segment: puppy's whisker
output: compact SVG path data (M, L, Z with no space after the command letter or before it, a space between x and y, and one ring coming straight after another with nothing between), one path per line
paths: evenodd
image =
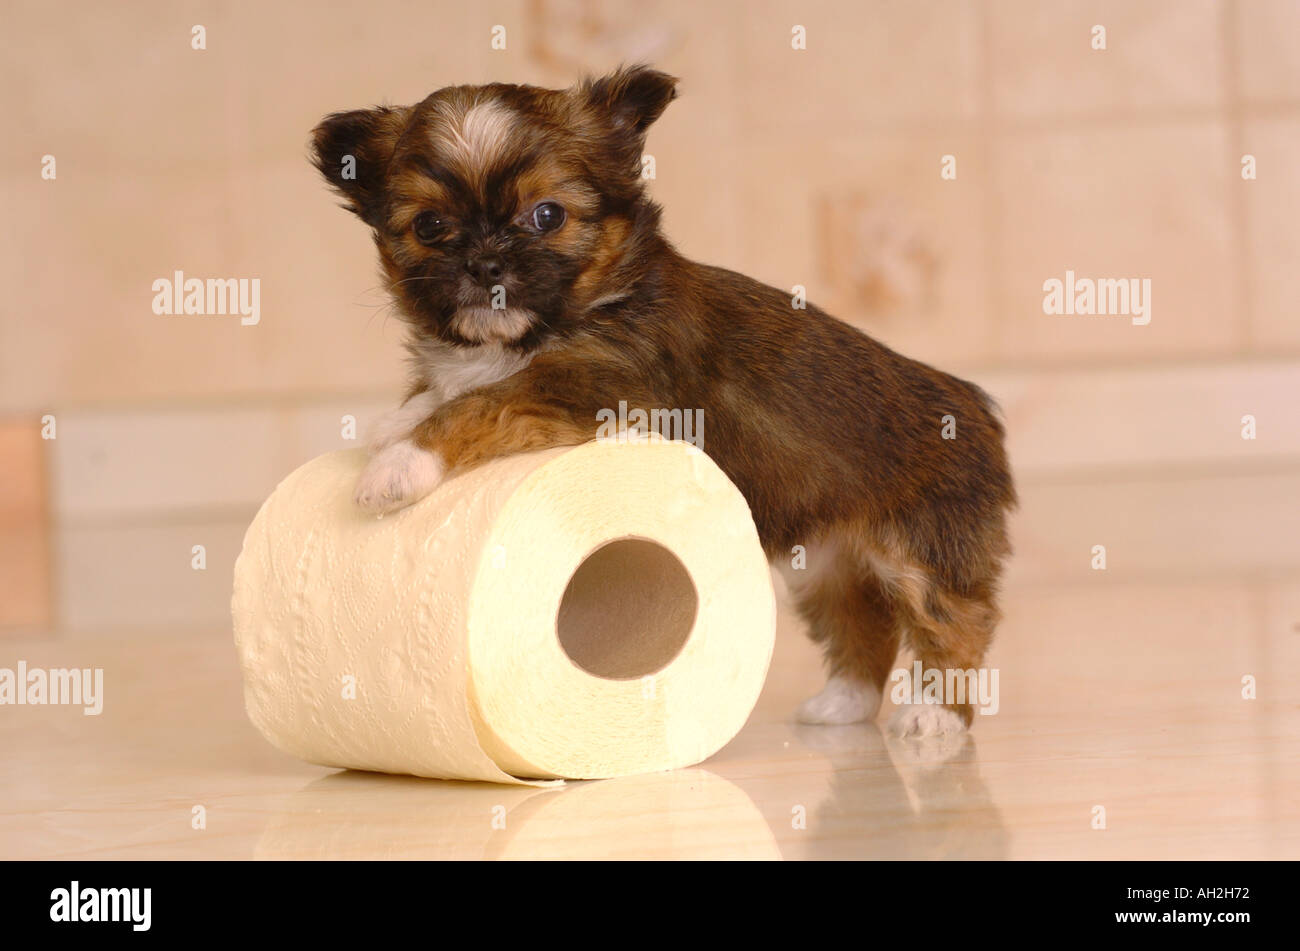
M441 280L433 276L414 276L395 281L388 286L390 290L400 286L404 284L416 281L430 281Z

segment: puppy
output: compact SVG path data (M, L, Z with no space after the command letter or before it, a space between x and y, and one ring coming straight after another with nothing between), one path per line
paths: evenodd
M585 442L597 436L599 412L620 405L701 410L709 425L704 450L744 493L768 556L782 569L813 638L823 646L831 678L823 692L800 707L805 722L842 723L874 718L899 647L906 640L928 671L979 668L999 617L995 597L1002 561L1009 551L1004 514L1016 501L995 406L980 388L905 357L812 306L797 310L785 293L737 273L684 259L660 231L660 208L644 195L641 159L647 130L676 96L676 79L647 67L632 67L561 90L502 84L444 87L414 106L373 108L330 115L314 130L314 164L373 233L386 285L408 326L414 379L406 402L380 426L354 498L363 509L380 514L416 502L444 480L494 457ZM892 727L904 735L948 733L970 725L972 705L949 696L949 703L901 706Z

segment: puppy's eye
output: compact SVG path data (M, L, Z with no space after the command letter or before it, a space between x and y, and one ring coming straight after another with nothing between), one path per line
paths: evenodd
M445 230L445 222L435 212L425 210L417 214L412 223L414 234L421 243L428 244L432 243L442 236Z
M535 228L541 232L554 231L565 223L565 208L554 202L543 202L535 207L532 214L532 221Z

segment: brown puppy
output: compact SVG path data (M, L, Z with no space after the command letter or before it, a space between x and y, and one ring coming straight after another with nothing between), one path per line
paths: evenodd
M823 644L831 674L826 690L800 708L807 722L846 722L874 717L900 644L906 639L929 672L979 668L999 616L994 600L1001 563L1009 550L1003 517L1015 498L994 406L980 388L900 355L812 306L798 310L786 294L736 273L683 259L659 231L660 209L644 195L640 158L647 129L675 96L675 78L638 66L563 91L504 84L444 88L411 107L384 107L329 115L314 132L315 161L322 173L373 231L386 283L409 327L415 379L408 399L381 427L355 497L361 507L379 514L420 500L442 480L494 457L592 440L614 406L702 411L709 425L703 447L746 496L767 554L785 573L814 639ZM901 707L894 726L901 733L940 733L970 724L970 703Z

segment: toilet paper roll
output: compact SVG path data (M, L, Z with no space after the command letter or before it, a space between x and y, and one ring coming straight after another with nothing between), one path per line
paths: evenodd
M363 513L351 501L353 485L367 458L361 450L330 453L300 467L281 483L255 516L236 566L232 608L249 718L271 743L297 757L328 766L509 783L570 778L604 778L695 765L735 736L751 712L765 677L774 642L775 606L769 570L744 497L708 457L682 442L607 442L500 459L449 480L421 502L380 519Z

